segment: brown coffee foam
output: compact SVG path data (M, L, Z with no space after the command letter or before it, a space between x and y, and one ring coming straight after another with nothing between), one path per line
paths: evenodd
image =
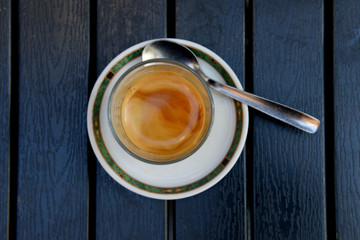
M133 144L143 151L160 156L172 155L178 153L191 151L202 137L201 133L204 126L204 105L200 94L192 84L181 76L175 73L166 71L160 71L145 75L138 79L134 85L129 90L125 96L122 106L122 116L123 126L126 134Z

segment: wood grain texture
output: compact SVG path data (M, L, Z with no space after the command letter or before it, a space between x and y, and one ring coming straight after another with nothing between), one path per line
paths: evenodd
M176 239L245 239L245 177L244 152L240 158L234 167L226 177L212 188L196 196L176 202ZM244 1L188 1L177 1L176 17L176 37L196 42L207 47L216 53L221 57L229 64L240 79L244 80ZM244 81L242 83L244 87Z
M255 239L324 239L326 235L324 172L324 130L322 125L316 134L311 135L254 112L254 233ZM323 123L323 107L322 50L322 1L265 1L255 0L254 8L254 93L261 96L277 101L308 113L318 118Z
M97 163L96 198L96 239L163 239L165 232L165 202L146 198L129 191L116 182ZM97 8L97 45L96 47L97 77L110 61L120 53L129 47L142 41L165 36L165 1L133 1L99 0Z
M337 233L339 239L360 239L360 130L360 30L360 20L359 16L360 8L360 1L348 0L340 2L335 0L334 11L334 120L335 130L334 134L335 138L335 160L336 212Z
M0 213L0 240L6 239L8 207L8 185L9 183L8 179L9 175L8 171L9 169L9 141L10 131L9 133L10 125L9 121L10 109L10 93L9 95L10 83L9 64L10 58L9 54L10 40L9 30L10 22L10 10L9 1L0 0L0 27L1 31L0 38L0 105L0 122L1 126L0 131L0 167L1 171L0 176Z
M88 96L87 86L88 60L88 2L83 0L27 1L19 0L19 7L19 110L19 148L17 216L17 239L86 239L87 230L87 142L86 123L87 102Z

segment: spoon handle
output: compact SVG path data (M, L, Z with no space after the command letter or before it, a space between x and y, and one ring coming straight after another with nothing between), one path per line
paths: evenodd
M277 119L286 123L302 130L309 133L315 133L319 127L320 121L317 119L309 115L294 109L286 106L249 93L243 91L229 86L218 83L211 79L207 79L208 83L210 87L221 93L241 102L262 112Z

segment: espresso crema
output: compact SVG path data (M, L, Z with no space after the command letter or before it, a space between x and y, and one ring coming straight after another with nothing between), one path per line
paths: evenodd
M168 71L158 71L141 76L130 88L127 92L123 100L121 107L121 116L124 131L131 142L138 148L145 152L156 155L165 156L189 152L197 145L203 136L204 120L204 104L201 95L191 82L176 73Z

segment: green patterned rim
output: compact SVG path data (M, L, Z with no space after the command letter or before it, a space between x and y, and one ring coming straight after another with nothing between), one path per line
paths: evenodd
M102 81L95 98L92 117L94 134L97 145L103 157L117 175L130 184L140 189L154 193L161 194L170 194L186 192L197 188L207 183L217 176L226 166L233 156L239 144L241 136L242 126L242 108L240 103L234 100L236 111L236 129L232 143L225 157L217 167L205 177L193 183L184 186L167 188L152 186L139 181L129 175L116 164L106 147L103 140L100 129L100 108L103 96L109 83L117 72L125 65L142 54L143 48L141 48L129 54L113 66ZM200 50L194 48L188 47L193 51L195 55L203 59L218 71L225 80L228 85L235 86L233 81L225 69L215 60Z

